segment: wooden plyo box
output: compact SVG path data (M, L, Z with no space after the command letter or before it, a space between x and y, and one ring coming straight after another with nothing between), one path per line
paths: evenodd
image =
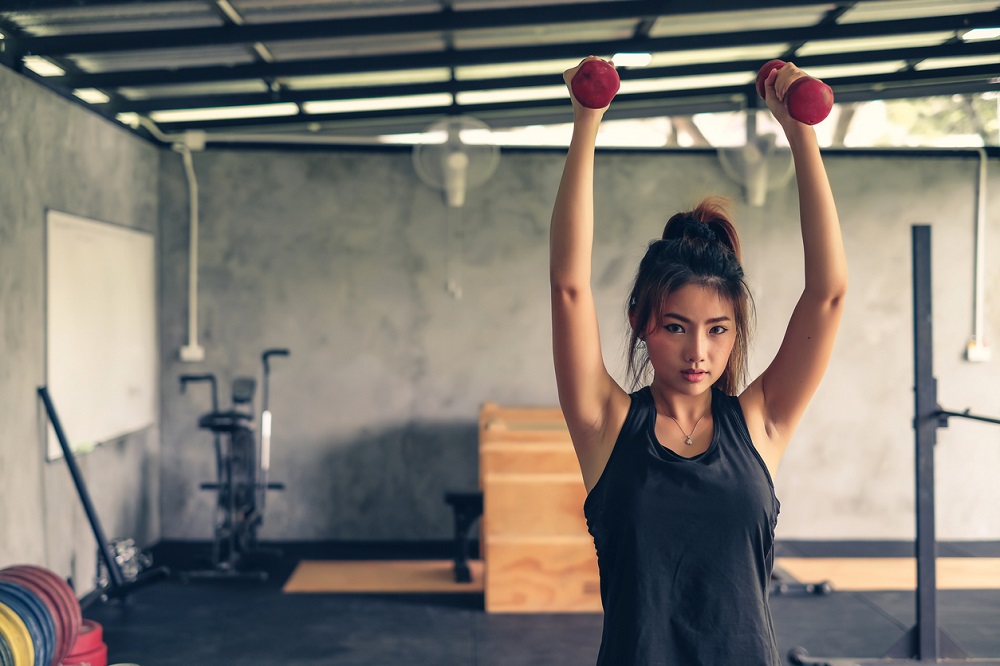
M558 408L506 408L487 402L481 409L479 424L480 483L484 496L484 509L480 529L484 568L485 605L487 613L602 612L596 552L582 511L586 492L579 466L562 414Z

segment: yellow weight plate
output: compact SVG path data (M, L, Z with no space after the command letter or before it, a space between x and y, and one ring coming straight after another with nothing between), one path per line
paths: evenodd
M27 627L18 615L7 605L0 603L0 630L6 638L14 655L14 666L33 666L35 658L34 647Z

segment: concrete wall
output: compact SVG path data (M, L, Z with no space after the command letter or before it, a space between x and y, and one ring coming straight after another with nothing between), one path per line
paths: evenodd
M91 590L95 573L97 547L64 461L46 462L44 448L45 413L35 389L45 383L45 346L44 220L47 207L149 231L156 231L158 166L157 150L126 132L0 67L0 263L0 426L0 567L24 562L47 566L64 576L73 576L78 591ZM131 537L145 545L159 539L159 432L155 428L112 442L78 460L108 538Z
M471 191L464 209L451 210L415 177L407 151L265 152L214 149L194 156L202 195L200 341L209 354L203 364L181 364L176 353L187 340L187 189L178 154L159 150L6 70L0 70L0 203L0 424L0 566L24 561L45 564L89 589L95 567L95 544L63 462L46 463L41 436L46 420L34 392L44 381L44 212L47 207L156 232L160 256L161 428L113 441L79 460L109 537L205 539L209 537L214 499L196 486L214 475L210 435L195 427L209 403L204 385L179 394L177 376L184 372L217 372L225 388L236 374L259 374L259 353L267 347L289 347L293 356L273 361L271 403L275 416L273 478L289 485L285 493L272 495L264 537L274 539L440 539L451 535L443 490L476 486L476 415L481 402L554 405L547 291L547 228L563 158L562 151L505 151L498 172L487 185ZM972 330L972 270L976 158L952 155L864 155L836 153L826 157L841 213L851 269L851 291L834 360L778 476L781 538L907 538L913 536L912 375L909 224L928 222L934 229L935 367L943 406L1000 415L1000 377L995 364L970 364L960 358ZM740 199L739 187L725 179L714 154L604 151L599 158L594 281L606 355L613 372L622 376L622 299L641 251L669 214L714 191ZM735 208L759 311L753 369L761 370L776 348L801 286L801 255L794 190L772 191L764 209ZM1000 428L955 419L938 437L939 537L949 539L1000 539L995 472L1000 466ZM1000 330L1000 224L997 159L989 168L985 295L987 336Z
M200 340L208 352L204 364L181 364L176 353L186 341L187 191L178 155L161 153L161 204L163 391L163 537L205 539L210 533L213 499L196 486L214 475L210 435L195 426L209 403L205 386L178 393L177 377L184 372L217 372L225 388L235 375L259 373L259 354L266 347L289 347L293 356L274 361L270 398L275 420L272 477L289 485L270 500L265 539L438 539L450 536L451 519L441 498L444 490L477 485L476 418L480 403L555 405L547 290L547 228L564 155L558 151L504 151L498 172L487 184L470 192L464 209L451 210L415 177L408 152L271 152L211 150L194 155L201 193ZM778 475L781 538L911 538L913 527L912 356L909 224L931 223L934 231L936 369L942 405L1000 414L1000 375L995 362L976 366L960 359L972 327L973 226L976 160L969 156L860 155L830 154L827 161L841 213L851 270L851 290L834 361ZM739 187L726 179L714 154L608 153L599 156L594 280L606 357L613 372L622 377L622 302L637 259L668 215L715 191L741 200ZM764 209L735 208L757 301L758 335L752 362L758 372L774 354L803 282L795 189L772 192ZM1000 468L1000 428L955 420L939 437L940 538L1000 539L995 471ZM1000 213L998 161L991 160L987 236L987 331L1000 331ZM461 299L445 290L449 279L461 288Z
M914 536L913 354L911 224L932 225L934 367L940 404L952 409L1000 415L1000 355L989 364L969 364L962 357L973 330L973 249L978 157L863 157L846 154L827 158L842 223L850 271L850 291L833 361L782 465L777 486L783 503L779 537L808 539L867 538L910 538ZM938 536L943 539L997 539L1000 535L1000 516L988 508L1000 499L993 477L1000 466L1000 427L953 419L948 429L939 430L936 453ZM747 217L748 271L754 283L760 308L756 364L760 370L779 345L786 316L802 287L801 274L801 248L793 222L797 201L792 193L771 196L766 214ZM996 158L988 164L985 302L987 342L995 347L1000 324L1000 171Z

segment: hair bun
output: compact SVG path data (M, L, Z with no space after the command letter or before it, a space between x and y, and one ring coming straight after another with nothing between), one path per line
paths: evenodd
M733 254L738 262L740 261L740 248L738 235L728 216L726 199L717 196L706 198L691 211L675 213L666 223L662 236L662 240L675 240L701 246L708 247L717 244L725 248Z
M693 222L684 229L684 237L691 239L700 239L710 243L715 243L718 239L716 234L708 224L696 221L691 221Z
M695 240L700 240L710 243L718 242L718 236L708 223L703 222L688 214L689 215L677 216L666 226L663 236L664 240L678 239Z

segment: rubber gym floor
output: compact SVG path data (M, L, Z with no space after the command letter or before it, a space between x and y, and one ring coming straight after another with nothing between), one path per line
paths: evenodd
M151 548L154 564L169 566L175 575L136 591L123 602L115 600L88 605L83 615L102 624L111 664L125 662L146 666L310 666L328 664L343 666L581 666L595 663L601 632L600 614L486 615L481 594L284 594L281 587L301 559L448 559L447 544L281 544L282 555L250 564L268 571L268 581L181 579L177 572L194 569L207 553L202 544L167 543ZM772 594L771 604L779 646L784 656L793 646L803 646L816 656L878 658L916 621L914 592L834 592L830 594L802 596ZM939 624L975 658L1000 658L1000 589L982 590L939 590L937 600ZM778 557L864 557L907 556L906 544L839 543L833 544L777 544ZM1000 556L1000 543L938 544L941 556Z

